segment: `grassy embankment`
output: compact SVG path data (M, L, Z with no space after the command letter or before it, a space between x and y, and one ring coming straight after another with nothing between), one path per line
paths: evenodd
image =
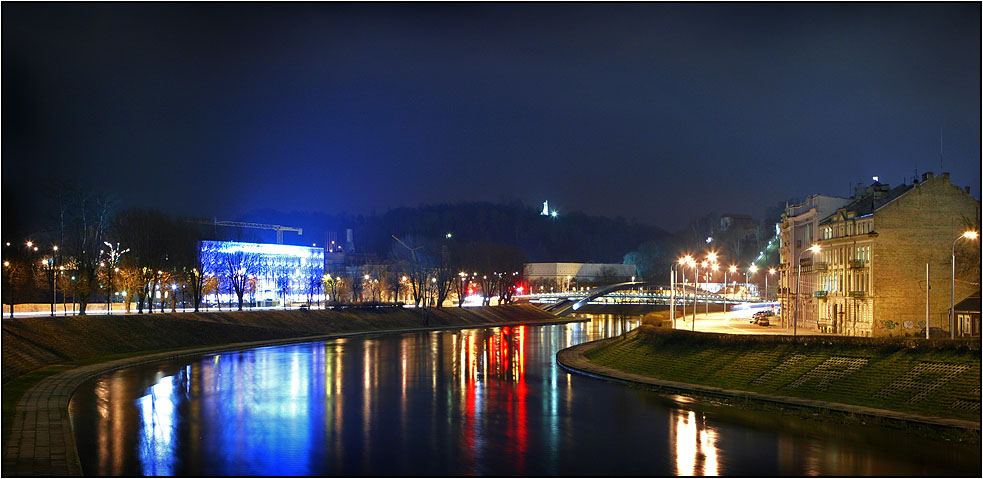
M7 319L2 320L2 392L3 436L6 440L14 409L22 394L39 381L47 377L79 366L154 353L245 342L307 337L340 333L367 332L426 327L484 326L512 322L557 320L555 316L528 304L475 308L446 308L430 311L426 318L416 309L268 311L136 314L132 315Z
M939 417L980 421L980 341L933 341L896 339L801 336L797 339L783 336L744 336L676 331L644 325L639 330L586 352L587 359L601 365L653 378L744 391L817 400Z

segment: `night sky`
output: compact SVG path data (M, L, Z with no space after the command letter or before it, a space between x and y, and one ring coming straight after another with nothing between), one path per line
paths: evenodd
M981 5L977 2L954 4L317 4L32 4L2 3L2 180L5 212L14 207L28 216L43 201L52 178L74 178L115 194L123 206L156 207L173 213L232 218L259 208L358 213L382 212L391 207L460 200L520 200L533 206L547 199L558 210L631 217L672 230L709 211L748 213L759 217L767 205L817 192L846 196L852 183L879 180L895 185L927 170L938 172L940 126L944 145L943 169L979 199L981 144Z

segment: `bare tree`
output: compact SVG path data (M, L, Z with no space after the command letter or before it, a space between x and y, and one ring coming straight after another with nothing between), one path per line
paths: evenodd
M428 271L431 261L425 250L426 246L425 242L415 236L409 236L402 240L394 236L393 237L397 244L392 247L390 255L406 273L413 294L415 305L419 308L427 296L427 290L431 287L428 283Z
M85 315L90 296L98 286L97 273L101 260L100 250L110 223L110 203L108 199L98 195L83 193L77 193L71 212L75 215L67 228L68 234L66 241L66 252L73 258L76 269L76 290L78 295L79 315Z
M169 216L156 210L128 209L115 216L112 229L115 240L130 251L126 256L138 270L141 276L141 287L137 289L138 312L143 313L145 301L149 312L153 312L153 301L155 292L160 284L162 273L168 269L169 250L175 249L174 232L179 226Z
M246 292L247 282L250 276L256 274L258 263L258 258L253 254L239 250L235 251L220 253L220 261L223 267L224 278L232 291L236 295L238 302L238 310L242 312L243 306L243 297Z
M4 301L9 307L10 318L12 319L14 310L15 300L27 285L30 279L30 259L31 253L27 250L34 247L26 248L24 244L6 244L3 248L3 261L2 292Z

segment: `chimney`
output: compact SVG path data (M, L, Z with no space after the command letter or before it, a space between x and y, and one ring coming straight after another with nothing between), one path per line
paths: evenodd
M970 186L965 186L965 190L966 194L970 194Z
M930 171L923 173L922 178L922 180L923 182L928 180L934 177L934 174Z

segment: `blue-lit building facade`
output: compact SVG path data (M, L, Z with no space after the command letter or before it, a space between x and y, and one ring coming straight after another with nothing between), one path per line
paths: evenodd
M322 299L325 249L318 247L222 241L201 241L200 252L205 275L217 289L206 294L205 301L211 303L217 298L223 303L238 301L229 280L233 268L248 278L246 292L243 298L245 303L272 306Z

